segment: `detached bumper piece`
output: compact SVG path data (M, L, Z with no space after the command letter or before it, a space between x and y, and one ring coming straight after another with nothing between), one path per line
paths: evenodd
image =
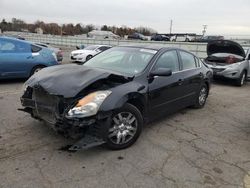
M85 149L88 149L92 147L98 146L104 144L105 142L104 140L90 135L85 135L85 136L69 148L69 150L74 151Z

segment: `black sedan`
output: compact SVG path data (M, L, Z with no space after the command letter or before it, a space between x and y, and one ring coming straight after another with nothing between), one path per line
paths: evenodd
M198 58L194 55L181 49L146 46L120 46L108 50L92 58L83 65L64 65L46 68L33 75L25 84L25 91L21 98L21 102L24 108L20 110L30 113L32 117L45 122L58 132L79 140L68 149L73 150L85 149L94 146L104 144L112 149L122 149L131 146L137 139L146 123L186 107L192 106L196 108L202 108L205 104L209 91L212 74L211 70Z

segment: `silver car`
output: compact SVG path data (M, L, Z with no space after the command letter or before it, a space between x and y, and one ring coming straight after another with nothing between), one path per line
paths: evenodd
M246 79L250 77L250 64L249 66L250 60L250 50L246 51L243 49L241 45L235 42L227 40L220 40L216 41L212 41L208 43L207 48L207 53L208 57L205 60L205 62L213 71L214 78L219 78L221 77L234 80L236 84L236 85L241 86L245 84Z

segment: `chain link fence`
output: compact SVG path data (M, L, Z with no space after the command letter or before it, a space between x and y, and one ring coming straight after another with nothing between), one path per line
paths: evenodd
M207 56L206 49L206 43L181 42L174 42L154 41L150 41L128 40L120 40L100 39L96 39L88 38L85 36L62 36L41 34L29 33L8 32L4 34L9 35L20 35L25 38L25 39L33 42L46 43L61 46L76 47L74 46L82 45L86 46L96 44L102 44L114 46L121 45L155 45L159 46L160 45L166 47L172 47L181 48L189 51L201 58L205 58ZM242 45L245 49L250 48L250 44L244 44Z

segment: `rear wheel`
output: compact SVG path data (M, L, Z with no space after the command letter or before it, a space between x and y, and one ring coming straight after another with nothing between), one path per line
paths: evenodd
M247 75L246 71L243 71L240 76L240 78L236 80L236 85L239 86L243 86L245 82L246 78L246 73Z
M30 76L31 76L42 69L46 67L45 66L39 65L40 66L35 66L31 71Z
M199 95L198 93L194 107L197 108L203 108L206 102L208 95L208 88L206 84L205 84L203 85L202 85L199 91Z
M128 147L134 144L138 138L142 130L143 123L143 119L141 114L139 110L134 106L130 104L125 104L122 108L118 110L113 114L111 124L108 131L106 146L111 149L116 150L123 149Z

